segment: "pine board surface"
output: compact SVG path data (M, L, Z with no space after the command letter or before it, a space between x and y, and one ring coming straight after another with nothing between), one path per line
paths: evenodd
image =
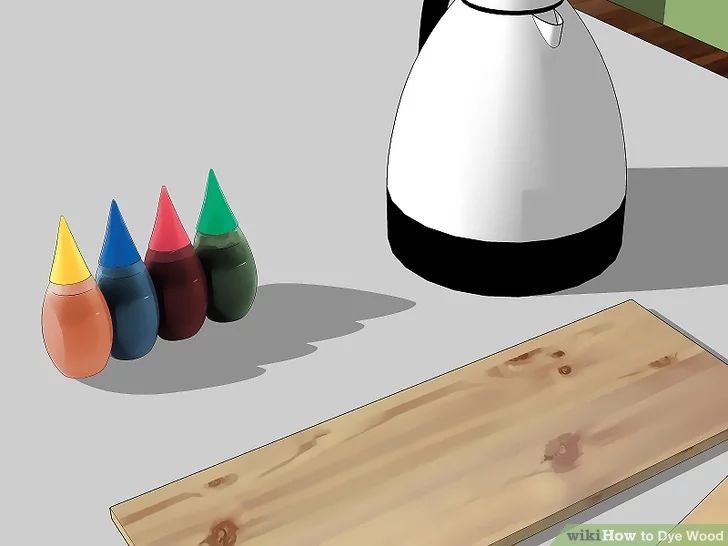
M728 524L728 476L680 523L685 524L724 524Z
M631 300L430 380L112 507L112 518L129 544L136 546L334 546L453 546L513 544L727 439L728 434L728 366L637 303Z

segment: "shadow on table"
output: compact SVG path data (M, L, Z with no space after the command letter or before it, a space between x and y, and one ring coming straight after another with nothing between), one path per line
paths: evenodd
M327 286L303 284L271 284L260 287L252 310L244 319L233 323L220 324L207 321L195 338L177 342L158 341L151 353L138 361L110 361L106 369L99 375L83 380L88 386L108 391L133 394L156 394L186 391L230 384L259 376L265 372L262 365L286 361L307 355L317 350L314 342L346 336L365 327L360 321L396 314L413 307L415 302L391 296L371 292Z
M709 168L654 168L629 170L624 239L619 257L602 275L580 286L558 293L567 294L622 292L707 286L728 284L728 215L725 210L728 199L728 167Z
M632 499L651 489L680 475L716 457L728 452L728 442L723 442L685 461L674 466L669 469L630 488L592 507L577 514L566 521L561 522L520 542L518 546L537 546L555 539L561 532L566 524L585 524L603 513Z

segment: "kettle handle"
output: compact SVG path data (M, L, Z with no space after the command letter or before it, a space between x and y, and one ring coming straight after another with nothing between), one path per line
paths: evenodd
M450 6L456 0L424 0L422 10L420 23L419 48L421 50L432 31Z

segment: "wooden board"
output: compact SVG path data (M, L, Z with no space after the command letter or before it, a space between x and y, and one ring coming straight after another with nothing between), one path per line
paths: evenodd
M569 0L573 7L578 10L686 60L724 77L728 77L728 53L722 50L676 30L608 0Z
M112 507L112 517L127 541L135 546L314 546L459 546L515 543L727 439L728 429L728 366L647 310L631 300L541 336Z
M728 478L725 478L680 524L728 524Z

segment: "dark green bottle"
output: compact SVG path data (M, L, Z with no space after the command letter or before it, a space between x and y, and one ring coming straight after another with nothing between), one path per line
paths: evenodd
M249 244L227 202L212 168L208 176L205 196L196 231L194 246L206 275L208 290L207 318L217 322L230 322L238 320L246 315L252 307L257 291L257 269Z

